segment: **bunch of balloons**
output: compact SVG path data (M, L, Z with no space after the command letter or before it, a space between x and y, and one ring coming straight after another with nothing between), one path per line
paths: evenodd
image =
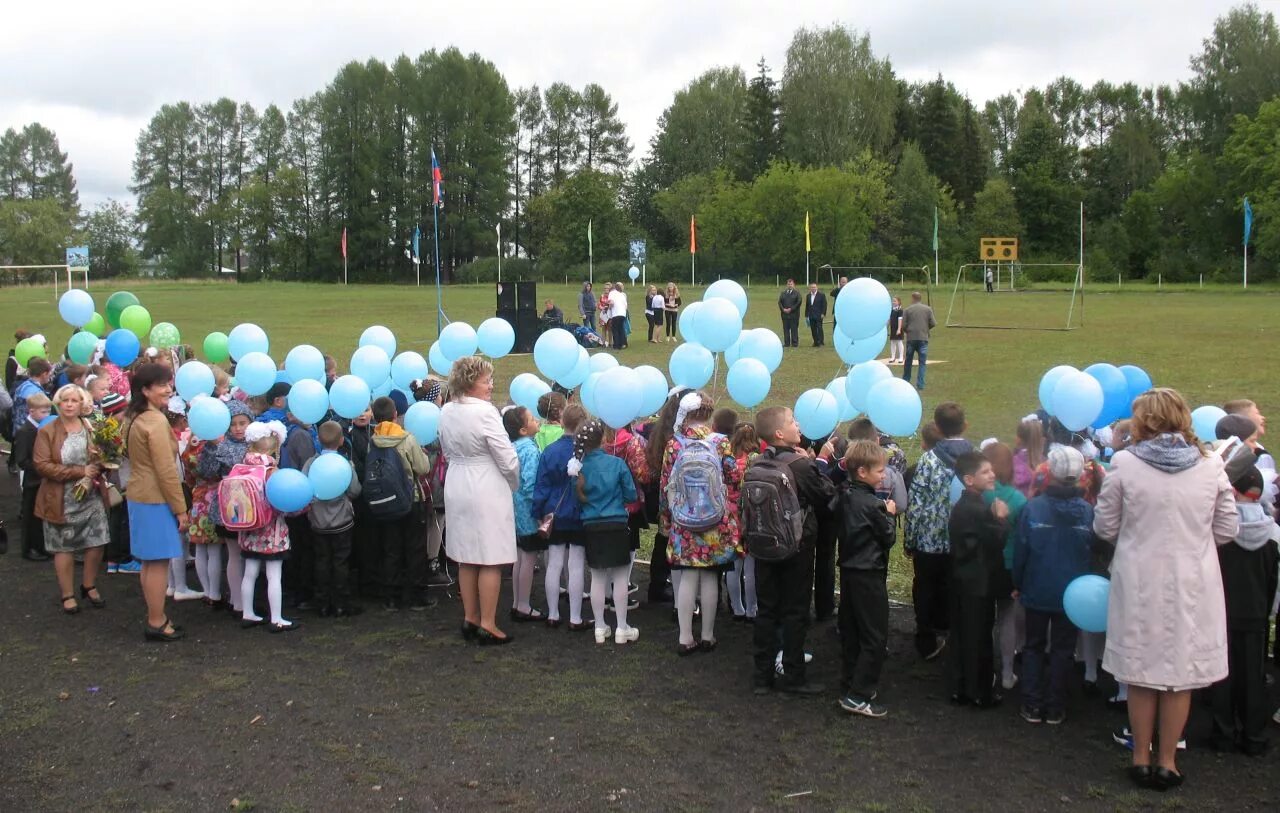
M1059 365L1047 371L1041 378L1038 389L1038 398L1043 409L1070 431L1077 432L1090 427L1099 428L1131 416L1131 404L1136 397L1152 387L1152 379L1143 369L1132 365L1116 366L1106 363L1096 363L1081 371L1069 365Z

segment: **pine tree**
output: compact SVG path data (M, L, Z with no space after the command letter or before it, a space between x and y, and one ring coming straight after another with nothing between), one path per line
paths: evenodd
M738 177L742 180L751 180L765 172L771 162L781 154L781 135L779 127L779 102L776 82L771 77L767 63L763 56L757 64L758 71L749 84L747 91L747 105L744 125L746 130L745 144L738 161Z
M596 169L608 172L621 172L630 160L631 145L625 133L625 126L618 116L618 107L600 85L592 83L585 86L581 94L578 129L581 136L581 167L587 169Z

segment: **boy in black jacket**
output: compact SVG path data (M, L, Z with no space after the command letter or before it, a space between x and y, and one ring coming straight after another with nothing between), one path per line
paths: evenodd
M952 573L951 620L951 641L948 674L952 702L961 705L971 703L980 709L998 705L1001 697L993 691L993 649L994 599L992 591L998 569L1003 567L1003 550L1007 533L1008 506L997 498L990 507L986 505L982 495L995 487L995 474L989 461L980 452L967 452L957 457L955 470L965 489L951 511L948 528Z
M45 549L42 520L35 515L36 496L41 483L41 477L35 466L33 455L38 426L51 412L51 401L42 393L34 393L26 398L26 416L18 428L12 448L12 459L22 472L22 510L21 521L23 558L30 561L44 561L50 558Z
M804 518L801 550L795 555L780 561L756 560L758 612L754 627L754 692L759 695L774 689L802 696L821 694L823 686L807 682L805 675L804 645L809 621L810 602L814 577L815 545L819 520L830 517L835 488L820 472L809 453L795 451L801 443L801 432L790 408L772 407L759 411L755 421L756 435L770 447L760 456L785 460L790 470ZM783 676L775 683L775 663L780 639L783 656Z
M842 587L839 618L842 646L842 687L846 693L838 703L847 712L875 718L886 716L887 710L876 701L878 681L887 653L888 616L887 573L889 551L895 541L897 508L893 500L881 500L875 495L885 473L887 455L876 441L859 440L849 444L845 457L845 467L850 477L839 498L841 534L839 548Z

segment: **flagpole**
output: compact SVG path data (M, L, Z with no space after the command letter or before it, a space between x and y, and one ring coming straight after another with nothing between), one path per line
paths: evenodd
M442 305L442 294L440 274L440 263L439 240L438 217L439 205L435 204L433 210L434 248L437 301L437 335L439 336L442 331L443 312Z
M502 257L501 226L500 219L496 227L497 231L497 241L498 263L498 282L501 283Z
M1247 242L1244 246L1243 267L1243 288L1247 290L1248 278L1248 255Z
M593 258L592 227L592 219L589 219L588 228L589 261L589 282L593 282Z
M344 271L344 286L348 284L348 261L346 256L344 254L344 265L343 263Z

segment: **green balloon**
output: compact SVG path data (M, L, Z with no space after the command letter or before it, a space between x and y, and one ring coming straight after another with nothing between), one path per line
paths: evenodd
M162 349L170 348L180 343L181 339L178 329L172 323L162 322L155 325L150 332L150 341L153 346Z
M33 337L29 337L19 342L15 348L15 357L18 363L22 367L27 367L31 359L37 357L45 357L46 353L44 346L39 340Z
M132 292L114 292L108 299L106 305L106 318L111 327L116 328L122 327L121 322L121 316L128 307L141 304L139 300Z
M228 338L227 334L220 332L212 332L204 339L203 350L207 361L214 364L225 362L229 357Z
M104 318L101 314L95 312L92 317L82 328L82 330L91 334L96 337L101 338L106 329L106 322Z
M152 324L151 317L147 309L140 305L129 305L120 315L120 327L133 333L141 341L146 340L150 332Z
M68 344L68 353L72 361L78 364L88 364L95 350L98 339L94 334L86 331L80 331L73 335Z

